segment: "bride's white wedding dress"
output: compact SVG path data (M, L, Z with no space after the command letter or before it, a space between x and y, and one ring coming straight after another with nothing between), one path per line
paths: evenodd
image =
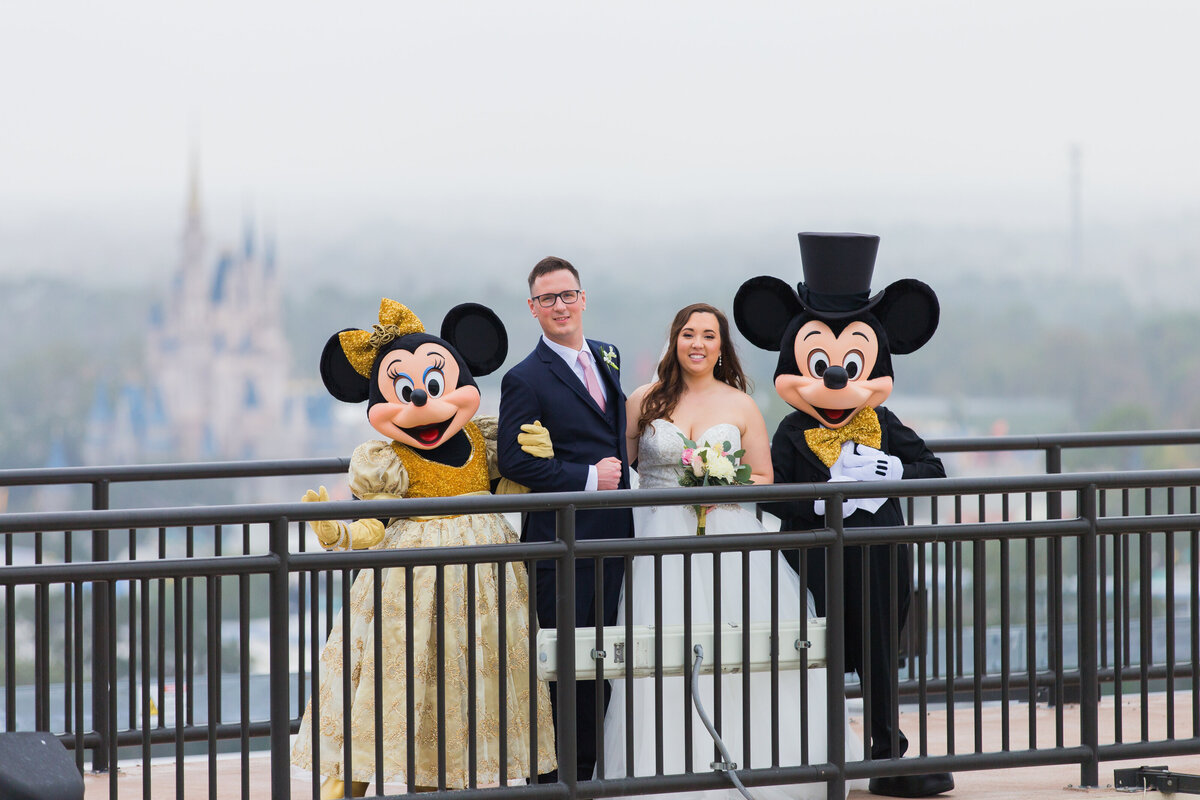
M685 749L690 746L694 772L709 772L715 746L689 698L686 706L692 718L690 743L685 740L683 677L663 677L663 730L656 731L654 678L640 678L633 680L633 775L656 775L656 738L662 739L664 775L688 772ZM779 743L780 765L802 765L801 728L807 738L807 764L819 764L827 761L826 670L810 668L804 676L797 670L779 671ZM772 766L770 671L751 673L750 717L753 723L749 759L743 748L743 674L728 674L721 679L722 713L718 729L733 761L742 769ZM780 622L814 614L811 596L800 599L799 579L781 555L759 550L749 553L749 598L751 622L772 619L771 558L778 558L778 605ZM677 425L660 418L649 425L639 441L640 488L678 487L684 443ZM604 777L626 777L626 680L614 680L604 725ZM635 538L695 536L697 520L692 505L634 508ZM720 558L721 622L742 623L743 553L726 551ZM697 554L691 557L691 623L712 622L714 597L713 556ZM654 625L654 559L638 556L632 563L633 625ZM662 557L662 625L683 624L683 557L676 555ZM756 515L736 505L721 505L707 512L706 535L764 532ZM750 788L756 800L791 800L827 797L824 782ZM738 426L721 423L701 433L696 443L730 442L734 450L741 449ZM715 723L712 674L698 678L704 710ZM742 800L731 784L728 790L694 792L673 796L718 800ZM847 726L847 761L862 758L862 744ZM808 714L801 724L801 680L808 680ZM622 591L616 624L624 624L626 599Z

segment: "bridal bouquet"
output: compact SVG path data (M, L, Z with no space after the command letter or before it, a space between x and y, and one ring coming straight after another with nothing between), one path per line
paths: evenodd
M739 462L744 453L744 448L733 452L730 442L699 445L680 433L685 445L681 458L682 470L678 483L683 487L718 485L747 485L751 483L751 466ZM705 535L707 506L696 506L698 535Z

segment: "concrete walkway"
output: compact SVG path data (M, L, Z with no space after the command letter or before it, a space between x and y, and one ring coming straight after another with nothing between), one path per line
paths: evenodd
M1125 800L1137 795L1112 789L1113 769L1147 764L1164 765L1177 772L1200 774L1200 749L1195 755L1162 757L1124 762L1101 762L1099 788L1079 789L1080 773L1078 765L1051 766L956 773L956 789L945 797L993 800L1024 798L1031 800L1077 800L1081 797ZM954 717L955 753L975 753L975 713L967 698L960 697ZM239 758L223 756L218 760L216 799L231 800L241 797L241 771ZM1004 713L1000 704L985 705L979 720L983 737L983 753L1001 750ZM186 760L184 771L185 798L209 798L208 759ZM1026 749L1028 741L1030 707L1025 703L1011 703L1009 707L1010 750ZM1147 705L1150 740L1169 738L1166 694L1152 694ZM151 797L175 798L176 767L174 763L155 763L151 768ZM264 800L270 796L269 770L266 758L257 753L250 758L250 798ZM930 754L944 754L947 750L947 715L945 711L929 711L926 718ZM1121 704L1123 739L1128 742L1141 740L1140 696L1126 697ZM121 768L117 777L118 799L142 798L143 769L139 763ZM1051 747L1055 744L1056 709L1041 705L1033 709L1038 747ZM1194 734L1190 692L1175 694L1175 739L1191 738ZM1100 702L1100 744L1115 742L1116 712L1112 696ZM109 799L109 775L86 775L87 800ZM1063 707L1065 746L1077 745L1079 706ZM910 749L916 752L919 726L917 711L909 709L902 714L901 726L912 742ZM292 797L301 800L312 796L309 776L297 774L292 781ZM853 791L851 799L874 797L865 791ZM860 734L861 723L852 721Z

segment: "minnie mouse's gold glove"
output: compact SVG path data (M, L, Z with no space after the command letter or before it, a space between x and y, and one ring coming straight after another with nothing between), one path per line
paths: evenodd
M524 452L534 457L550 459L554 457L554 451L549 431L541 424L540 419L531 424L522 424L521 429L522 433L517 434L517 441Z
M347 535L352 549L369 549L383 540L386 529L384 523L378 519L372 518L364 518L350 523L347 527Z
M345 527L343 523L327 520L310 520L308 524L315 534L323 547L331 548L338 544L342 536ZM302 502L326 502L330 500L326 487L319 486L319 492L309 489L302 498Z
M321 520L309 521L309 525L325 549L367 549L379 543L383 538L385 531L385 525L378 519L366 518L348 524L339 521ZM310 489L302 498L302 502L329 502L327 488L321 485L318 492Z
M501 478L498 483L494 492L497 495L518 494L529 493L530 489L523 485L515 482L507 478Z

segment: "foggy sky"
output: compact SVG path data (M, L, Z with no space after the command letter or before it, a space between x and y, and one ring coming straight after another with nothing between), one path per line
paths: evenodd
M102 271L105 258L62 265L68 242L115 250L133 271L174 256L191 154L198 154L205 204L214 229L230 229L252 214L295 250L337 238L370 220L397 220L444 236L540 237L544 253L584 242L673 240L717 232L862 228L881 223L1066 226L1068 149L1077 143L1083 152L1085 221L1192 219L1200 210L1200 157L1196 150L1199 11L1194 3L1014 2L999 3L646 0L596 3L372 2L347 4L220 0L178 6L139 0L27 3L7 6L0 28L0 276L32 268Z

